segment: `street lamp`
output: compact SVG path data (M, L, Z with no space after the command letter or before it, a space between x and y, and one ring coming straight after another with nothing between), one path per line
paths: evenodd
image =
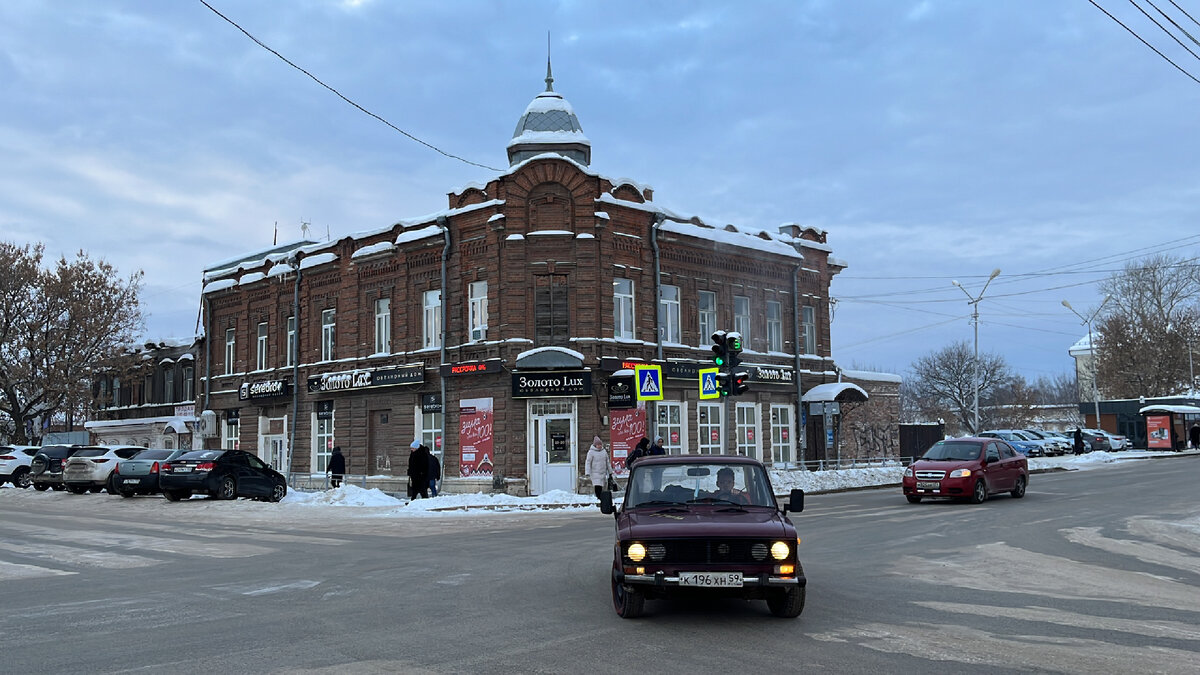
M1085 317L1073 308L1067 300L1063 300L1061 304L1075 314L1088 329L1089 343L1089 352L1091 356L1091 375L1093 392L1095 423L1097 429L1101 428L1099 408L1098 379L1098 360L1093 339L1092 323L1105 304L1111 299L1111 295L1106 295L1104 299L1090 316Z
M979 366L978 343L978 304L991 281L999 275L1001 271L998 267L992 271L983 288L976 297L972 297L970 293L956 280L952 281L953 285L959 288L966 294L973 309L972 320L974 327L974 401L973 410L974 418L973 433L978 433L979 421L978 401L979 395Z

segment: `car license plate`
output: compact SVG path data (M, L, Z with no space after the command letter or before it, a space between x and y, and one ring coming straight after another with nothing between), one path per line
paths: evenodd
M743 578L741 572L680 572L679 577L679 586L710 587L743 587Z
M140 482L140 479L133 478L131 479L124 479L124 484L135 484Z
M180 466L176 467L173 467L172 470L173 473L187 473L192 471L192 468L187 466Z
M929 489L936 490L940 488L940 483L935 481L933 482L917 482L916 487L918 489Z

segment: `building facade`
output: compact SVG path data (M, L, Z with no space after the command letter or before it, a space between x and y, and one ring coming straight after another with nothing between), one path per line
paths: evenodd
M116 368L103 368L93 381L91 419L84 424L90 443L101 445L136 445L152 448L192 448L201 435L200 420L196 406L196 354L202 341L194 337L179 339L158 340L131 347Z
M528 494L578 489L583 457L594 435L609 444L619 465L637 438L662 436L669 453L739 452L784 467L825 456L833 442L827 414L810 415L801 395L815 386L840 380L830 354L828 285L845 264L833 257L824 231L788 223L772 231L708 223L658 207L650 187L598 175L589 169L591 147L570 104L555 91L548 73L547 88L529 104L508 147L509 169L497 177L450 192L445 211L323 243L303 242L239 256L206 269L203 296L205 346L198 351L199 409L213 411L219 432L206 446L248 449L295 474L322 474L334 445L343 449L351 475L404 476L411 440L421 440L442 457L446 491L475 490L485 483ZM699 370L712 366L711 333L720 329L742 333L750 390L742 396L714 400L700 397ZM660 387L652 401L631 398L632 375L645 365L659 365Z

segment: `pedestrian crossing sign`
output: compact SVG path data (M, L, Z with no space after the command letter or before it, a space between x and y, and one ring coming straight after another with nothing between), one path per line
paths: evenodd
M720 399L719 386L717 380L718 368L699 369L699 399Z
M637 400L663 400L662 375L661 365L637 365L635 369L637 388Z

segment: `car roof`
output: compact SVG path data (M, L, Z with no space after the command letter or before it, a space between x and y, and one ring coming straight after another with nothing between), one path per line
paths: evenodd
M645 465L664 465L704 463L727 464L733 465L740 464L754 464L762 466L760 461L751 457L739 455L691 454L684 455L659 455L643 456L636 461L635 468Z

